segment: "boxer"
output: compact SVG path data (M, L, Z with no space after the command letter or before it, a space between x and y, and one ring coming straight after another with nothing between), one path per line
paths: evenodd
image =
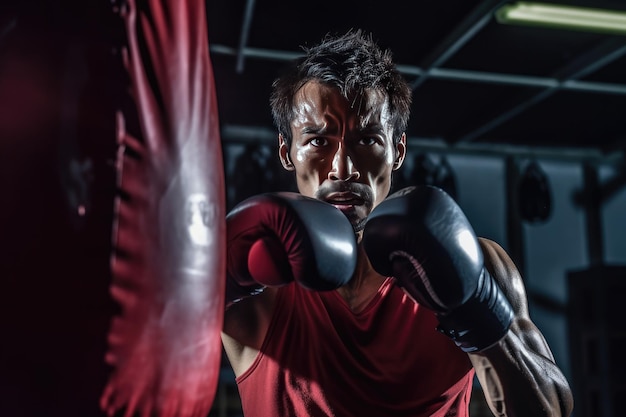
M294 173L300 197L287 193L266 194L246 200L227 216L227 295L222 341L236 377L245 416L468 416L473 377L477 375L492 413L498 416L570 416L573 405L571 390L540 331L530 319L522 277L507 254L496 242L477 237L462 211L448 195L434 187L409 188L389 196L393 172L401 167L406 154L406 130L411 102L411 90L394 66L390 52L382 49L360 30L352 30L342 35L325 37L319 44L305 49L305 55L274 83L270 103L278 133L278 156L284 168Z

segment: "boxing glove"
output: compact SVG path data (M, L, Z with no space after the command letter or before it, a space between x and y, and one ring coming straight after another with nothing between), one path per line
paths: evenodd
M434 311L439 321L438 330L450 337L463 351L472 352L483 350L499 341L507 332L513 317L511 305L483 264L483 255L476 236L463 212L450 196L440 189L431 186L405 188L390 196L372 211L365 225L363 239L364 248L374 269L383 275L395 277L398 283L415 301Z
M226 301L228 306L244 298L259 293L267 286L276 287L295 281L309 289L321 291L336 289L347 283L351 278L356 266L356 237L351 224L343 213L330 204L292 192L263 193L247 199L237 205L227 216L227 268Z

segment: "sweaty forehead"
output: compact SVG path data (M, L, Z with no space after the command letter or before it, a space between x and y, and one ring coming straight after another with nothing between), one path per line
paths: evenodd
M298 124L310 122L318 123L323 121L327 122L337 117L342 118L350 118L360 126L379 125L385 126L389 120L389 109L387 97L383 92L377 90L369 89L349 99L343 97L339 90L335 87L315 81L309 81L297 92L294 98L294 123Z

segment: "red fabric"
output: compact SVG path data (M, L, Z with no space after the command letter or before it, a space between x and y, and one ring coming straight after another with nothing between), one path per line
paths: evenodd
M389 278L362 312L354 314L337 292L317 292L309 291L296 284L290 284L278 290L277 306L261 351L250 369L237 378L244 414L248 417L388 416L435 417L453 416L467 417L474 371L468 357L452 341L435 330L436 320L432 312L410 300Z
M101 405L110 415L122 409L126 416L159 417L205 417L211 408L218 382L221 353L220 331L223 325L225 269L225 193L217 106L208 46L205 7L202 0L126 0L120 8L126 31L126 43L120 51L130 83L128 102L120 102L118 117L118 176L120 193L116 202L111 294L122 310L112 322L107 360L114 367L102 396Z

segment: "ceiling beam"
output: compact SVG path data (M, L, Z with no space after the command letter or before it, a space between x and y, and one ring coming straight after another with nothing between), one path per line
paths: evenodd
M464 46L485 26L493 19L493 13L507 1L501 0L481 1L478 6L472 10L450 34L444 38L442 42L436 46L434 50L420 64L422 71L419 78L414 81L411 86L414 91L431 77L433 70L441 66Z
M255 0L247 0L240 34L239 45L237 55L236 72L240 74L243 73L244 67L244 61L246 56L245 49L247 45L249 34L251 24L254 11Z
M556 78L532 76L517 74L510 74L447 68L437 68L430 71L429 77L435 79L462 81L520 86L549 88L553 87L566 90L572 90L584 92L610 94L626 95L626 84L622 84L572 80L562 81ZM253 58L280 61L289 61L301 57L303 53L258 48L244 47L241 52L248 58ZM238 55L239 51L231 47L219 44L209 46L211 53L223 55ZM398 70L405 75L421 76L426 72L422 68L408 65L397 65Z
M539 92L521 100L508 110L504 111L478 127L464 134L453 142L458 143L465 143L474 141L490 131L496 128L520 114L529 108L545 100L560 90L567 89L579 91L608 92L619 94L625 91L621 85L605 85L603 89L602 83L596 83L584 81L578 81L578 78L589 75L621 57L626 55L626 46L623 39L611 38L607 41L602 43L586 52L570 63L555 73L556 84L548 86Z

